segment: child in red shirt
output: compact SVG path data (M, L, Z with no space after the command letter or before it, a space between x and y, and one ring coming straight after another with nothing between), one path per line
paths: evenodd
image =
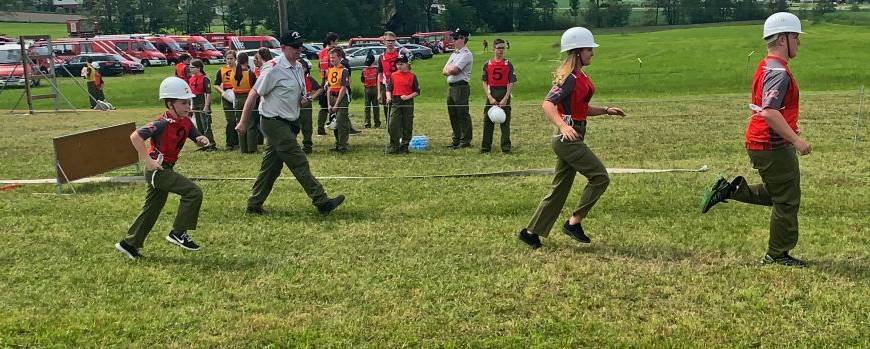
M202 198L202 190L195 184L184 176L172 171L186 139L195 140L201 147L210 145L208 138L199 133L188 116L190 109L190 99L195 97L186 81L176 77L170 77L161 82L160 95L167 109L158 119L134 131L130 136L131 141L139 156L145 163L145 178L148 185L148 190L142 211L128 231L127 236L115 245L116 249L128 257L135 260L143 257L140 252L146 238L156 222L170 192L181 195L180 203L172 229L166 237L167 241L187 250L195 251L201 248L191 239L187 231L196 229ZM151 139L150 146L146 152L145 139Z
M393 73L387 82L386 101L391 104L391 114L388 120L388 130L390 141L385 153L392 154L409 153L408 147L411 139L413 130L414 104L413 98L419 95L420 91L419 84L416 75L411 72L409 63L411 59L410 55L402 54L397 61L397 65L398 71Z

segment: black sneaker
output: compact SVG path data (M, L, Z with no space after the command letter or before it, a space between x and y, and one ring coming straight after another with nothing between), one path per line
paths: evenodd
M457 147L460 148L470 148L473 146L470 144L461 144Z
M804 261L793 257L788 254L788 252L784 252L781 256L773 257L766 253L762 260L762 264L778 264L788 266L793 266L802 268L807 267L807 263Z
M364 128L368 129L371 128L371 124L366 123L365 125L364 123Z
M569 221L566 221L563 226L562 231L573 239L579 242L584 243L591 243L591 239L586 235L580 223L573 225L569 224Z
M529 246L530 248L535 249L542 247L542 244L538 235L530 233L525 228L518 232L517 237L518 239Z
M327 202L317 206L318 211L322 215L327 215L337 208L337 207L341 205L345 199L345 195L339 195L327 201Z
M727 200L733 191L733 187L725 178L720 176L714 184L709 188L705 192L700 203L701 213L706 213L716 204L722 202L727 204Z
M263 215L266 213L264 209L260 206L248 206L245 211L247 215L248 214L259 215Z
M139 253L139 249L136 248L128 244L123 240L115 244L115 248L123 254L129 258L133 260L137 260L145 257Z
M482 149L478 152L481 154L487 154L491 153L491 150L486 149Z
M177 245L182 248L191 251L196 251L200 249L200 246L193 241L186 231L182 230L173 230L166 236L166 240L173 244Z
M341 148L335 147L337 148L332 148L328 150L331 152L340 154L344 154L350 151L349 150L348 148Z

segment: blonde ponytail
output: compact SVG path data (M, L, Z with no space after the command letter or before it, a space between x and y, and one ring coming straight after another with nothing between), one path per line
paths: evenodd
M564 59L561 64L556 70L553 74L554 78L553 83L554 85L561 86L570 74L571 75L574 71L582 68L582 63L579 55L580 49L575 49L568 51L568 55Z

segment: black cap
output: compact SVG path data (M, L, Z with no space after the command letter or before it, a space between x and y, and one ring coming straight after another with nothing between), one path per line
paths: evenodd
M281 45L290 46L296 48L302 47L304 40L301 34L295 31L291 31L283 35L282 35L279 41Z
M456 38L463 37L468 38L471 34L466 30L460 28L456 28L451 34L452 39L458 39Z
M398 62L406 63L410 63L413 59L412 55L407 53L400 53L400 54L397 59Z
M368 66L372 65L375 61L376 58L375 57L372 51L370 50L367 54L365 61L365 65Z

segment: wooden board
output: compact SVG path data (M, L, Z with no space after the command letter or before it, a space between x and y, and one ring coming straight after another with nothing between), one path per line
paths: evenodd
M57 184L64 184L75 180L92 176L123 167L138 164L138 155L130 140L130 134L135 131L135 123L128 123L54 138L53 140L56 164Z

